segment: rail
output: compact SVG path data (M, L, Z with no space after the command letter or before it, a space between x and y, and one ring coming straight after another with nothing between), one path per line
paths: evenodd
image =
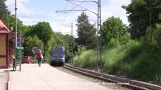
M99 79L103 81L114 83L117 85L118 85L128 88L135 90L145 90L149 89L156 90L161 90L161 86L157 85L144 82L140 81L127 79L128 78L123 78L112 75L102 73L90 70L80 68L72 66L67 64L68 65L64 65L64 68L68 69L81 74L94 78Z

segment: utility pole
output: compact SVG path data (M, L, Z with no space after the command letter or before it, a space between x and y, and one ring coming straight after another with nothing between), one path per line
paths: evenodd
M16 41L15 43L15 47L17 50L17 0L15 0L15 33L16 33L15 37ZM16 53L15 52L15 54L16 54Z
M98 6L97 9L97 70L99 70L99 5L97 1Z
M15 69L16 71L16 67L17 65L16 66L17 61L16 63L17 57L17 0L15 0L15 58L13 62L13 71Z
M101 46L102 44L101 43L103 42L101 41L102 39L101 23L101 0L95 1L84 1L78 0L80 1L76 0L65 0L68 1L73 4L85 10L60 10L55 12L59 13L57 12L63 12L64 13L68 11L88 11L96 15L97 17L97 69L98 71L99 63L100 63L102 67L102 59L101 54L102 50ZM98 6L98 8L97 13L94 12L84 7L80 6L80 5L73 2L71 1L80 2L95 2Z
M16 56L17 44L17 0L15 0L15 59L16 61Z
M21 59L22 55L22 49L21 51L22 47L21 49L22 45L22 43L21 32L19 37L20 39L20 66L19 71L21 71L21 67L22 57Z
M100 49L102 49L101 44L102 46L102 40L101 42L102 38L101 24L101 0L98 0L97 5L98 3L98 6L97 10L98 8L97 13L97 61L98 59L97 67L101 66L102 66L102 55L101 54L102 50ZM97 68L97 69L98 69L99 68Z
M73 66L73 42L72 40L71 47L71 63ZM73 23L71 23L71 33L73 39Z
M98 21L99 19L98 23L99 21L98 25L99 29L98 28L100 36L99 39L99 54L100 58L99 56L100 61L100 65L102 68L102 37L101 24L101 0L98 0Z

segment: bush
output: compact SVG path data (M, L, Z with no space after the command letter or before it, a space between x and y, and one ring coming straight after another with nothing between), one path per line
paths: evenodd
M120 45L120 44L119 40L112 38L108 44L108 48L114 48Z
M137 42L132 40L128 40L130 41L124 45L120 45L115 47L116 48L106 49L104 52L102 56L103 60L103 64L105 71L110 72L116 73L117 72L121 72L128 71L130 70L130 66L126 63L131 61L128 61L132 58L134 58L134 56L138 56L136 55L140 53L137 52L139 49L140 44ZM128 57L126 56L128 53Z
M81 46L83 47L78 48L78 50L76 54L77 55L79 56L80 55L83 53L87 50L85 46Z
M92 68L96 67L96 54L94 50L88 50L90 51L85 51L80 55L78 57L78 55L74 58L74 62L75 66L85 68Z
M161 37L160 39L161 33L161 28L157 27L158 28L150 28L148 29L145 37L139 42L133 40L129 40L125 45L120 44L119 46L116 46L110 49L107 49L103 54L104 65L104 69L108 72L117 73L119 72L119 74L134 78L140 80L147 81L153 81L156 83L161 84L161 59L160 61L161 55L160 57L161 49L160 45Z
M103 63L103 67L105 71L111 73L121 75L126 75L126 76L140 80L150 82L148 81L153 81L154 83L161 84L161 59L160 61L161 55L161 25L157 25L157 27L155 28L149 28L146 33L146 36L139 41L131 40L129 40L125 43L119 43L121 42L115 39L111 39L109 43L108 44L108 48L107 46L105 50L104 48L102 55ZM89 50L91 51L84 51L80 54L75 57L75 62L76 66L82 67L86 67L90 68L92 67L96 67L96 54L94 50Z
M143 39L142 37L141 44L141 54L137 55L137 58L133 59L135 60L135 64L133 64L132 69L129 73L129 77L130 75L140 80L149 81L155 81L153 82L161 84L161 65L160 67L161 63L160 59L161 57L160 55L161 51L160 43L161 39L160 37L161 35L161 28L159 24L156 28L148 28L147 33L146 31L146 35Z

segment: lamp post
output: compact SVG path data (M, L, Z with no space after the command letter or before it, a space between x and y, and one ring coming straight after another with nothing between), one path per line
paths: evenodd
M16 36L15 34L16 40L15 47L17 50L17 0L15 0L15 30Z
M4 9L0 9L1 11L5 11L7 14L7 25L9 29L9 12L8 11Z
M15 58L13 62L13 71L15 68L15 71L17 66L16 63L17 65L16 59L17 61L17 0L15 0Z

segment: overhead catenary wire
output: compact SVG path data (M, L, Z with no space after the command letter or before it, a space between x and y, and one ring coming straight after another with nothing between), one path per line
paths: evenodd
M60 24L60 28L62 28L63 22L65 21L67 14L66 14L64 18L65 19L62 19ZM65 9L66 11L68 4L68 2L66 2Z
M71 10L73 10L78 7L85 2L87 1L85 0L83 1L79 4L72 8Z
M97 41L99 42L97 43L97 70L100 70L98 68L99 67L99 61L100 61L100 63L102 63L102 57L101 57L101 44L100 43L101 43L101 36L102 34L101 34L101 0L98 0L98 2L97 1L88 1L88 2L96 2L98 6L98 10L97 10L97 13L94 12L73 2L72 2L72 0L66 0L73 4L78 6L86 11L88 11L94 14L97 16L97 38L98 40ZM100 37L99 37L99 33L100 33ZM82 1L79 1L79 2L82 2ZM73 0L74 2L75 0ZM100 40L99 40L100 39ZM100 49L100 50L99 49ZM100 60L99 60L100 59Z
M80 5L73 2L69 0L68 0L69 2L75 5L88 11L98 16L98 14L84 7L80 6ZM83 2L87 1L85 0L86 1L81 1Z
M97 42L98 40L97 47L97 70L99 70L99 63L102 64L101 49L101 43L100 45L101 41L101 36L102 38L101 34L102 36L101 32L102 34L101 29L101 0L98 0L98 2L96 1L87 1L89 2L93 2L97 3L98 6L97 13L90 10L76 3L75 3L71 1L76 1L74 0L66 0L73 4L85 10L60 10L55 12L63 12L61 11L65 12L69 11L67 12L74 11L88 11L96 15L97 17ZM77 1L80 2L84 2L82 1Z
M86 0L82 1L82 2L78 4L74 7L70 10L72 10L76 9L78 7L86 1L88 0ZM63 21L62 19L61 25L61 29L65 21L67 16L69 13L65 13L67 14L65 16ZM67 8L67 3L65 9L66 11Z

